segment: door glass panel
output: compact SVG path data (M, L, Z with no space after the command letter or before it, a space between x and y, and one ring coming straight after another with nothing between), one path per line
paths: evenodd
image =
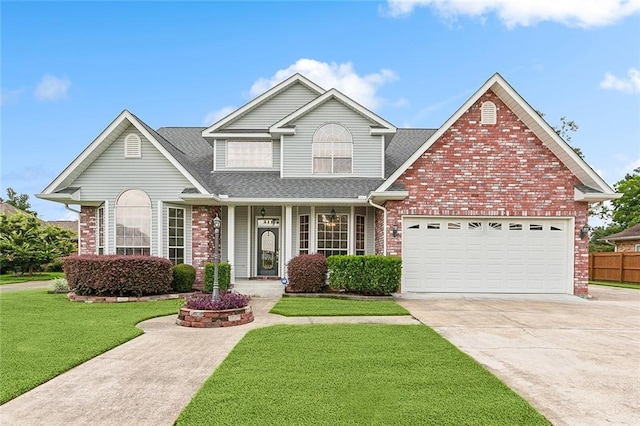
M268 230L263 233L261 237L261 243L262 255L261 259L262 265L262 269L270 270L275 267L275 236L274 232Z

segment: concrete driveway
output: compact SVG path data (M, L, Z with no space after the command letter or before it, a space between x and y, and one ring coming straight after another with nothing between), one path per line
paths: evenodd
M533 405L555 425L640 425L640 291L597 286L590 286L591 300L566 295L538 296L408 295L397 300L423 323L429 325L459 348L482 364Z

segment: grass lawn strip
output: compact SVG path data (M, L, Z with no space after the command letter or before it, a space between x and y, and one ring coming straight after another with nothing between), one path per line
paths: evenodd
M47 281L56 278L64 278L65 274L62 272L48 272L44 273L38 273L31 275L24 275L4 274L0 275L0 285L7 284L11 284L27 282L38 281Z
M425 325L332 324L303 326L280 325L250 331L206 382L177 420L180 425L234 424L293 425L377 424L498 425L545 425L550 424L534 408L476 362Z
M634 289L640 290L640 283L636 284L630 283L608 282L596 281L589 281L589 285L595 285L613 287L623 288Z
M184 300L175 300L151 302L101 304L74 303L67 300L65 294L49 295L44 289L0 294L0 337L0 404L5 402L45 382L67 370L82 363L143 333L135 324L145 319L177 313Z
M291 317L302 316L392 316L409 315L408 311L393 301L368 300L354 300L320 297L282 297L271 310L270 313L278 314Z

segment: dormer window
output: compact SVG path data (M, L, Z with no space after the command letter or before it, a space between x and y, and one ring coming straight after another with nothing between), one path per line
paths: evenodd
M487 101L482 104L481 111L481 124L495 125L497 121L497 117L496 106L493 102Z
M124 147L124 158L141 158L141 138L136 134L132 133L125 136Z
M317 129L313 137L313 173L322 174L350 174L352 171L352 136L346 127L336 123L328 123Z

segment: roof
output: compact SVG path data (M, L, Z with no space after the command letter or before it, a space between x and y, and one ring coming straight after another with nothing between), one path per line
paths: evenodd
M387 178L399 167L421 146L438 130L436 129L408 129L400 128L385 149L385 178Z
M42 219L38 218L36 214L22 210L10 204L4 202L0 202L0 214L4 214L10 216L16 214L21 214L30 215L34 216L37 220L38 222L43 223L45 222Z
M70 220L60 220L56 221L47 221L46 223L49 225L60 228L67 229L71 231L75 234L77 234L78 230L78 221Z
M607 236L601 239L608 241L616 241L631 240L640 239L640 223L639 223L618 233Z

